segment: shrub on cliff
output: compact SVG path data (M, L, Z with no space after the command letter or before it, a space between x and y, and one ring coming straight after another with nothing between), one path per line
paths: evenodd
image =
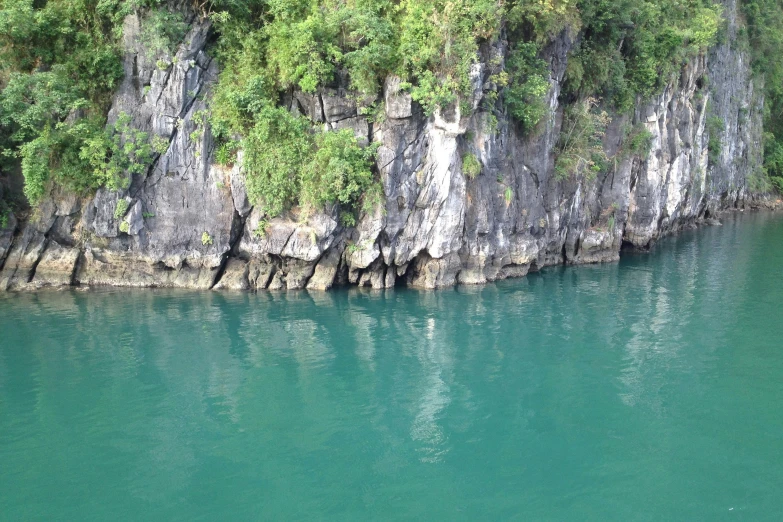
M269 216L274 216L295 205L301 205L305 211L322 208L331 203L340 203L345 211L352 212L362 204L376 202L380 188L374 177L372 169L375 147L360 147L352 131L348 129L335 132L315 131L305 118L295 116L282 108L266 104L256 112L253 123L246 128L242 145L245 151L244 160L248 197Z
M576 44L568 63L563 100L567 104L597 96L621 110L631 107L638 96L650 96L678 71L684 59L713 43L720 20L720 7L709 0L460 0L213 0L193 4L201 16L211 16L215 29L214 53L223 69L210 107L221 158L228 161L238 146L246 147L251 193L274 213L294 204L324 204L324 194L349 207L360 203L354 192L368 189L365 177L372 149L364 150L344 136L328 139L312 129L311 123L277 113L277 123L267 117L291 90L310 92L346 79L358 94L377 95L387 74L396 74L427 114L459 102L466 113L473 90L483 84L475 65L495 47L510 49L505 62L491 63L493 81L503 94L489 93L483 109L493 113L505 109L528 132L548 113L544 100L549 88L549 67L541 58L545 47L562 31L570 31ZM169 2L158 0L5 0L0 6L0 144L6 157L21 160L31 201L41 197L51 180L83 191L101 185L120 187L117 172L143 171L133 156L146 156L138 139L133 150L115 147L102 128L111 95L122 75L120 43L123 17L135 11L142 16L142 43L152 52L167 53L185 31L182 14L168 11ZM772 8L769 0L749 0L745 3L759 6L757 20ZM344 168L313 176L306 173L313 161L331 169ZM327 150L342 159L332 165L324 159ZM322 189L304 190L305 178ZM771 32L758 32L763 41L775 39ZM301 151L289 151L292 143L306 144ZM116 155L132 156L127 166Z
M778 0L743 0L740 4L747 20L747 33L750 43L749 49L753 60L752 65L763 89L765 111L764 116L764 168L776 190L783 193L783 59L783 4Z
M43 2L28 0L4 0L0 5L0 144L0 161L11 162L20 161L25 181L25 194L33 204L42 197L51 181L78 191L93 189L103 185L116 186L117 176L105 171L106 163L136 165L136 152L153 144L135 143L132 151L124 143L121 149L113 140L114 129L104 129L110 96L123 75L119 43L124 16L138 9L153 13L164 0L50 0ZM171 18L166 18L166 23L160 23L157 30L169 29Z

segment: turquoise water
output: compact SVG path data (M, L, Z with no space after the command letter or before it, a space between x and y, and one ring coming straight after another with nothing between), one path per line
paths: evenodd
M726 225L685 233L662 242L650 255L625 255L619 264L550 269L517 281L431 292L410 290L233 294L139 290L38 293L0 296L0 519L5 520L585 520L782 520L783 512L783 217L760 214L727 219Z

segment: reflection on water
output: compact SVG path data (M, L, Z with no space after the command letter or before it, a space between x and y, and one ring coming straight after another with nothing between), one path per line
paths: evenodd
M422 445L417 449L422 455L420 459L423 462L438 462L447 449L443 447L446 442L443 430L438 423L438 417L444 409L451 402L449 385L444 382L444 378L451 382L452 378L451 372L452 362L449 343L438 333L442 329L436 329L436 321L432 316L426 319L426 325L417 352L417 359L421 367L422 379L417 391L419 402L414 420L411 429L411 438Z
M305 518L548 519L723 518L731 507L755 520L783 514L774 499L783 477L781 325L778 312L783 298L783 220L758 214L728 221L726 225L672 238L650 255L627 255L620 264L552 269L517 281L432 292L399 289L380 292L355 289L324 293L231 293L119 290L3 295L0 302L0 519L290 519Z

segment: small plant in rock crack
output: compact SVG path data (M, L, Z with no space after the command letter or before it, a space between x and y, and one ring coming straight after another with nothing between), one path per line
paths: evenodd
M168 139L155 135L151 137L147 132L140 131L133 127L130 116L122 111L113 125L108 125L105 131L88 134L79 152L79 158L87 163L94 179L114 191L129 187L132 174L145 174L155 158L155 153L165 152L168 147Z
M169 141L165 138L158 135L153 135L151 142L151 146L154 152L161 154L165 153L168 149L169 145Z
M340 214L340 221L343 226L348 227L352 227L356 225L356 217L354 213L346 211L342 211Z
M129 208L129 204L127 200L123 199L118 200L115 208L114 215L115 219L119 219L123 217L127 212Z
M513 199L513 191L510 186L505 189L504 196L504 198L507 206L510 205Z
M224 143L221 143L215 150L214 157L216 164L226 167L233 167L237 157L237 153L239 146L239 142L231 140Z
M623 129L625 136L622 145L623 152L628 155L637 156L644 160L648 158L654 136L641 122L631 127Z
M363 251L364 249L365 248L358 243L351 243L347 245L346 249L349 254L352 254L356 252Z
M475 178L481 172L482 166L475 154L469 152L462 156L462 170L465 176L471 179Z
M256 227L253 231L253 236L257 238L265 238L267 233L267 229L269 225L269 221L266 219L261 219Z
M0 230L3 230L7 228L9 224L9 218L11 211L10 206L4 201L0 198Z
M617 202L613 202L612 204L601 212L599 216L599 224L602 219L606 219L607 226L606 229L610 232L614 230L616 222L616 214L619 209L619 205Z
M598 108L599 102L594 98L587 98L569 107L565 112L560 136L555 149L556 155L555 168L557 180L562 181L582 175L589 180L595 179L597 173L605 169L608 159L602 145L602 139L609 121L608 113Z
M200 141L203 138L205 130L208 114L206 110L199 110L194 113L191 120L195 126L194 131L190 133L189 137L191 141L196 142Z
M724 120L718 116L708 116L705 126L708 134L708 158L711 163L715 163L719 162L723 146Z
M208 232L204 231L201 238L202 245L207 246L213 245L213 239L211 235Z
M129 231L130 226L128 222L126 221L122 221L119 226L119 231L127 234Z
M358 113L366 117L368 122L378 124L384 123L386 119L385 105L384 102L374 102L368 106L358 108Z

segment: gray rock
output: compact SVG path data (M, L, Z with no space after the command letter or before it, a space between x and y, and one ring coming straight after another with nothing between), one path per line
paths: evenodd
M0 270L3 266L3 264L10 249L17 226L17 220L13 212L10 212L7 219L7 223L6 227L0 230Z
M386 78L384 89L384 99L386 115L390 118L399 119L410 118L412 115L412 99L409 93L401 91L400 87L401 79L393 75Z
M283 274L280 272L276 272L269 283L267 288L270 290L274 290L278 291L286 288L285 280L283 278Z
M293 94L299 110L304 116L308 117L311 121L320 123L324 121L324 111L321 102L321 97L317 94L309 94L298 91Z
M261 258L253 258L248 264L248 281L251 288L260 289L264 289L269 286L272 278L276 271L276 267L269 257L270 256L264 256Z
M309 280L306 287L311 290L328 290L334 283L340 263L342 253L336 248L331 248L319 261L315 267L313 275Z
M342 129L348 129L353 130L358 142L361 146L367 146L369 143L369 125L366 118L356 117L354 118L348 118L337 121L331 124L332 129L338 131Z
M347 96L347 92L333 89L325 89L321 96L326 122L332 123L349 118L357 116L357 105L355 101Z
M285 281L287 289L292 290L302 289L306 287L308 281L314 273L315 263L293 258L287 260L284 267L285 273Z
M241 218L246 218L253 208L248 198L242 168L243 154L240 150L237 155L237 159L236 164L231 168L230 177L231 192L234 204L234 208Z
M63 286L70 285L73 279L76 266L80 253L79 248L71 248L62 246L53 241L50 241L36 269L33 281L37 284L43 286Z
M244 260L233 258L228 260L223 275L214 287L215 290L247 290L251 288L248 278L249 268L249 263Z
M31 222L24 226L21 232L15 239L8 253L0 273L0 290L12 290L24 285L32 280L36 266L48 242L45 236L36 229L36 223Z
M128 234L130 235L137 236L144 227L144 222L142 212L142 206L141 201L136 201L136 202L126 216L125 220L128 224Z

